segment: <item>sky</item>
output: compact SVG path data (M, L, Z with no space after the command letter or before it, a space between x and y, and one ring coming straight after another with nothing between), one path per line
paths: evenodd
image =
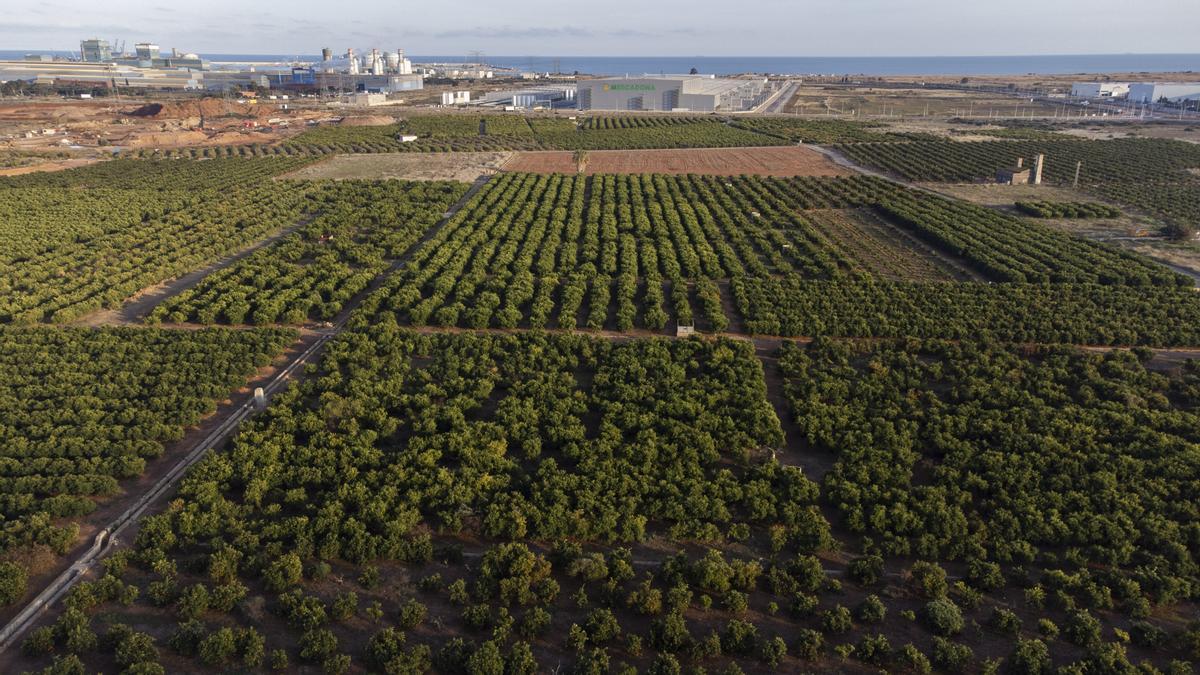
M1128 53L1192 53L1200 50L1200 0L651 0L535 0L419 2L388 0L291 0L267 3L238 0L204 0L180 3L151 0L39 0L35 2L7 2L0 18L0 50L77 49L82 38L152 42L189 53L316 54L326 45L339 54L349 47L401 48L414 55L456 55L476 51L496 55L588 56L927 56Z

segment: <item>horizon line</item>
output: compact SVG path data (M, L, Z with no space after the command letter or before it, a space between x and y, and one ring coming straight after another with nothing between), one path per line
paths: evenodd
M1200 56L1200 51L1192 52L1096 52L1040 53L968 54L915 54L911 55L891 54L869 55L805 54L725 54L719 55L685 54L681 55L657 54L624 55L547 53L543 54L484 54L483 58L595 58L618 59L677 58L724 59L733 58L756 59L785 58L823 58L868 59L890 58L899 59L962 58L1070 57L1119 56ZM197 49L188 49L190 53L231 54L254 56L281 56L290 55L319 56L319 49L311 54L283 51L276 52L220 51ZM0 51L49 52L77 52L79 49L0 47ZM454 52L421 54L404 50L408 56L459 56Z

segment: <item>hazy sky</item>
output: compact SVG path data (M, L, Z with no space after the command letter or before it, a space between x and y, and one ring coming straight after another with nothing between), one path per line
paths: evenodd
M504 2L399 2L395 0L278 0L269 4L235 0L199 0L158 4L153 0L57 0L5 3L0 16L0 49L75 49L84 37L155 41L165 49L214 53L316 54L326 45L341 53L347 47L404 48L409 54L452 55L477 50L494 55L833 56L1059 54L1070 53L1188 53L1200 51L1200 0L733 0L508 0Z

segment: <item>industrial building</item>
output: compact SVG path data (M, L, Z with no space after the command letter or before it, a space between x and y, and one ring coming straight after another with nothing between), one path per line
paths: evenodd
M482 105L495 106L510 106L518 108L552 107L557 104L566 105L573 104L577 96L577 87L573 85L548 85L544 86L492 92L490 92L477 102Z
M1075 97L1091 99L1114 98L1123 98L1127 96L1130 90L1130 83L1104 82L1079 82L1072 84L1071 96Z
M173 48L169 55L163 55L159 46L148 42L136 43L134 55L120 53L114 54L109 41L92 38L80 42L80 53L82 61L88 63L112 63L143 68L189 68L199 70L205 69L206 65L199 56L193 53L181 53Z
M334 89L340 91L355 91L369 93L392 93L421 90L424 85L422 76L413 74L403 75L348 73L335 73L317 72L314 77L317 87L321 89Z
M471 102L471 91L449 91L442 93L442 105L464 105Z
M211 71L201 74L200 86L207 91L214 91L221 92L246 90L256 88L271 88L274 83L268 74L249 71Z
M1129 88L1128 99L1135 103L1156 103L1166 101L1173 103L1184 101L1195 101L1200 100L1200 83L1132 83Z
M38 85L96 88L124 87L175 90L241 91L257 88L286 89L335 89L341 91L388 94L423 89L423 77L413 73L413 66L402 50L387 53L373 48L360 57L351 48L341 58L334 58L330 49L322 49L322 63L313 67L284 66L267 69L211 70L199 56L173 49L165 55L157 44L146 42L137 43L132 54L114 53L109 41L92 38L80 42L80 61L41 58L18 61L0 61L0 81L23 81Z
M83 61L93 63L102 63L111 62L112 58L112 53L110 44L105 40L93 38L81 41L81 55Z
M1089 99L1124 99L1136 104L1150 104L1163 102L1178 103L1182 101L1191 101L1200 100L1200 83L1155 83L1077 82L1072 85L1071 96Z
M360 55L352 47L339 57L334 57L330 48L322 48L322 59L319 69L326 73L340 73L354 75L364 74L375 75L410 75L414 74L412 62L405 55L403 49L397 49L394 53L373 48Z
M114 63L51 61L0 61L0 81L23 81L38 85L63 86L79 86L105 89L113 86L122 87L176 90L199 89L205 73L180 69L148 69Z
M417 67L415 72L430 78L449 79L469 79L474 80L495 78L495 70L485 65L470 64L436 63L438 64L423 64Z
M769 93L766 79L731 79L708 76L679 75L675 76L647 76L639 78L613 78L582 81L578 85L578 104L579 110L733 112L749 110L759 104Z

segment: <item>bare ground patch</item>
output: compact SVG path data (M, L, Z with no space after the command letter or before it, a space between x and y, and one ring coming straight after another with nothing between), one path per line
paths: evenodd
M942 184L921 184L921 186L948 196L989 207L1012 207L1016 201L1042 200L1060 202L1095 202L1102 201L1082 191L1069 188L1046 185L957 184Z
M589 151L586 155L585 174L629 174L640 173L781 176L844 176L852 173L810 148L797 146L773 147ZM542 173L575 173L578 169L575 153L568 151L550 151L546 152L518 152L503 167L504 171Z
M841 251L872 274L893 280L918 281L945 281L968 280L972 277L966 271L956 267L946 260L933 255L931 249L923 246L869 209L849 210L814 210L804 212L804 217L813 224L830 246Z
M393 153L338 155L281 177L289 179L311 180L328 179L340 180L353 179L392 179L425 181L444 180L472 182L482 176L491 175L500 170L510 158L513 153L503 152L487 153Z
M1126 211L1121 217L1097 219L1037 219L1040 223L1085 239L1106 243L1139 253L1200 282L1200 243L1195 240L1184 242L1171 241L1159 234L1161 224L1153 219ZM1108 203L1121 209L1121 205L1105 201L1085 192L1068 188L1047 186L1015 186L984 184L931 184L923 186L943 194L985 206L1014 212L1014 202L1020 200L1077 201Z
M0 176L13 176L39 172L51 172L65 170L79 167L102 161L97 158L79 158L77 159L72 159L53 161L25 166L0 169Z

